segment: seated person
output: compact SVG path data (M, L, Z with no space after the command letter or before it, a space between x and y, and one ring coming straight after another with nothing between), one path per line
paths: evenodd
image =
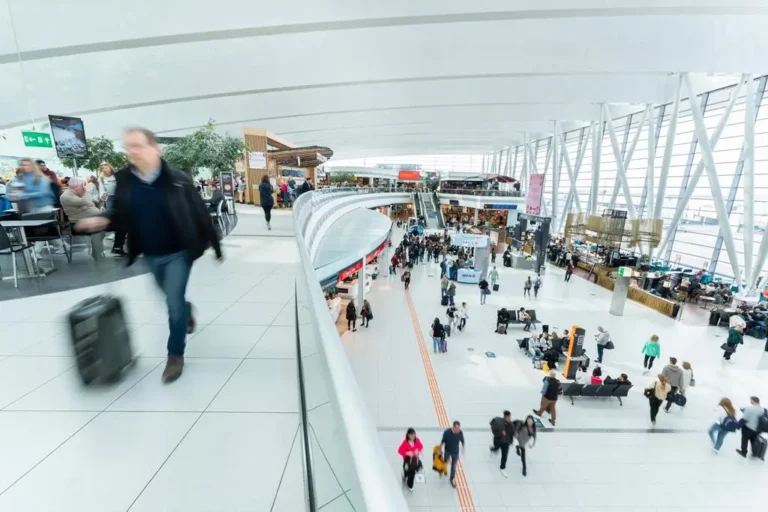
M101 215L102 213L100 209L96 207L94 200L85 188L87 183L85 179L80 177L72 177L69 182L69 188L62 194L60 199L62 207L72 224L72 231L73 235L80 235L75 230L74 226L76 222L85 218ZM92 234L83 234L83 236L89 236L92 244L93 254L94 259L99 259L103 253L103 233L96 233Z
M523 306L518 312L518 320L525 325L524 326L523 331L530 331L533 324L531 317Z
M509 312L505 307L497 311L497 323L496 332L503 332L505 335L506 333L509 321Z
M603 379L601 378L602 372L600 367L598 366L593 369L592 375L590 381L591 384L595 385L599 385L603 383Z
M224 203L222 206L222 213L227 213L228 209L224 194L220 188L216 187L213 192L210 201L209 206L209 213L216 213L220 202L224 201Z
M616 384L618 388L618 386L630 386L632 385L628 378L627 374L622 373L618 379L614 379L608 375L604 380L604 384L608 385L609 384Z
M548 335L543 333L539 336L532 336L529 340L528 344L529 354L530 356L535 369L535 360L543 358L545 352L549 351L551 348Z

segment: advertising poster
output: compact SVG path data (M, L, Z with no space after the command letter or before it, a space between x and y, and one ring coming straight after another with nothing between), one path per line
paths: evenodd
M49 119L54 141L56 151L59 158L87 158L88 152L85 132L82 119L71 117L49 115Z
M248 152L249 159L248 164L249 168L254 169L263 169L267 167L266 153L262 152Z
M543 191L544 178L544 174L532 174L529 179L529 186L526 201L526 214L540 215L541 203Z
M233 172L221 172L219 177L221 181L222 191L225 197L230 198L234 198L234 191Z

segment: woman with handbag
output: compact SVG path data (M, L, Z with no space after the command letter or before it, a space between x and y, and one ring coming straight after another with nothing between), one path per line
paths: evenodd
M661 405L666 398L671 389L671 387L666 378L661 374L657 375L659 379L644 389L644 396L649 399L651 424L655 425L656 421L656 417L659 411Z
M731 432L735 432L738 428L740 417L738 410L734 407L730 399L723 397L720 401L716 410L716 420L711 426L708 433L713 446L713 453L717 454L722 446L724 440L727 434Z
M431 327L431 333L433 340L433 348L435 355L438 351L442 351L443 340L445 336L445 330L443 326L440 322L439 318L435 318L435 319Z
M399 447L398 452L403 459L403 479L408 487L409 491L413 491L414 480L416 472L420 471L423 467L420 459L420 455L423 450L423 445L417 436L414 428L409 428L407 432L404 440Z
M361 309L360 315L362 319L362 323L365 328L369 327L369 321L373 318L372 311L369 301L365 298L363 302L363 306Z

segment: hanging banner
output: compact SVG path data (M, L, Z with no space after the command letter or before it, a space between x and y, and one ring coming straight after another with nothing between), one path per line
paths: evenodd
M529 186L526 201L526 214L540 215L542 195L543 194L544 174L532 174L529 179Z

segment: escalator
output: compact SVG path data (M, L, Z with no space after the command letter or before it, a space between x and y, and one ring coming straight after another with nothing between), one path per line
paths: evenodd
M414 192L413 197L413 201L415 213L416 218L422 218L424 215L424 209L421 203L421 201L420 194Z
M440 206L440 201L438 196L435 191L431 196L435 206L437 214L438 227L441 229L445 229L446 225L444 217L442 210Z
M426 228L432 230L439 230L438 213L431 193L420 193L418 198L424 213L423 214L426 224Z

